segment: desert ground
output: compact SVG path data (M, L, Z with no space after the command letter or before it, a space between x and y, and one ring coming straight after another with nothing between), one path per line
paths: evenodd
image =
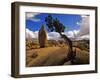
M89 64L89 42L84 40L80 41L73 41L73 49L76 49L76 56L74 62L76 62L72 64L70 61L67 61L67 47L64 43L60 43L55 41L48 41L48 43L46 47L44 48L39 48L39 45L37 41L26 41L26 67L30 67L43 66L57 66L61 65L59 66L64 65L76 65Z

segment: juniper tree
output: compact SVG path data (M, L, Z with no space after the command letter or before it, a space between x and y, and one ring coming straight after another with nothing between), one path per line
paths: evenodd
M51 16L53 15L47 15L49 16L45 17L45 21L48 28L48 30L52 32L53 31L58 32L62 38L66 41L66 45L67 45L69 49L68 48L67 54L68 58L66 59L74 61L72 60L75 58L75 54L74 53L76 52L73 52L72 47L72 42L70 38L69 38L64 34L61 33L64 32L66 27L64 26L66 25L64 25L60 22L61 21L56 18L55 19Z

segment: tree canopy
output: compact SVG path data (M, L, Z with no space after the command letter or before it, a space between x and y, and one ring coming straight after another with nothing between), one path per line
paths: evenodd
M45 19L46 25L47 25L49 29L47 30L51 31L55 31L59 33L64 32L64 31L66 27L57 19L59 18L55 18L55 19L51 16L53 15L48 15Z

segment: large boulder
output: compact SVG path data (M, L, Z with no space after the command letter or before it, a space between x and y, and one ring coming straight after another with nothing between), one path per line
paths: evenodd
M47 39L47 35L46 31L44 27L44 25L42 25L39 31L38 36L40 48L42 48L46 47Z

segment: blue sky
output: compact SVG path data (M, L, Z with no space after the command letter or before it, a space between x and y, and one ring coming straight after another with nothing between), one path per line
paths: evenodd
M38 31L40 28L42 24L44 24L47 30L47 26L45 24L45 17L49 15L50 14L51 14L53 18L58 18L63 25L65 25L66 29L65 32L75 30L79 30L80 29L80 25L76 24L81 21L81 15L69 14L59 14L45 13L30 13L32 14L27 16L27 14L29 14L27 11L26 16L26 28L27 28L32 31L35 32L33 31Z

